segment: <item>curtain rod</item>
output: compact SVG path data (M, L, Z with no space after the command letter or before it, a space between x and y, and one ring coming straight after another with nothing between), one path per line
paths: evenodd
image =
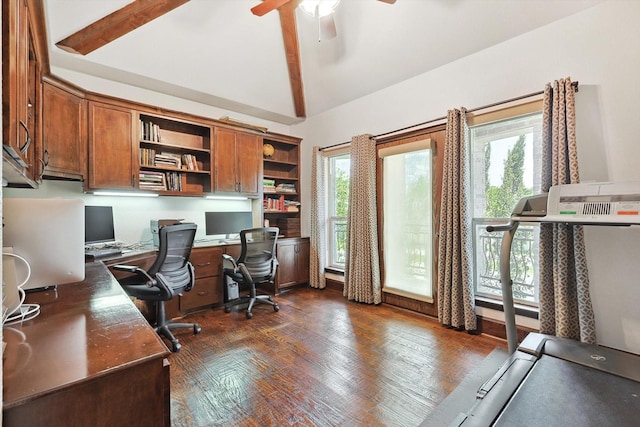
M493 107L512 102L543 94L544 90L502 101L467 110L468 113ZM443 120L447 119L447 116L443 116L435 119L398 129L372 136L376 138L415 128ZM334 144L318 149L322 151L351 143L351 141ZM571 83L577 93L578 91L579 81L576 81Z

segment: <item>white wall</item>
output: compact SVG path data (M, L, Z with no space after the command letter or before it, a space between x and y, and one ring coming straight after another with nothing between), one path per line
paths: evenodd
M640 2L633 0L612 0L460 60L308 119L303 124L292 126L292 134L304 136L302 154L302 206L310 206L311 148L315 145L324 146L351 140L352 136L364 133L378 134L445 116L449 109L462 106L472 109L503 100L543 90L546 83L568 76L580 82L579 91L576 98L579 157L582 181L620 180L640 180L640 146L637 135L637 103L640 98ZM586 231L591 285L599 342L604 345L640 353L640 243L640 231L634 229L590 228ZM302 234L309 235L308 209L303 209Z
M7 188L3 189L3 197L64 198L76 198L83 199L86 205L113 206L115 236L118 241L129 244L141 243L149 245L152 241L152 235L150 229L150 219L182 219L187 222L193 222L197 224L196 240L211 240L215 237L205 235L205 211L234 211L243 212L252 210L252 204L250 200L211 200L198 197L160 197L156 198L105 196L96 196L82 192L82 183L78 182L56 181L45 180L37 190L31 189ZM257 216L254 220L254 225L259 226L261 212L257 210Z

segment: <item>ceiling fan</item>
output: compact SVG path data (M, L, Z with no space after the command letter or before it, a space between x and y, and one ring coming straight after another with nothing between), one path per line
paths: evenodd
M98 20L62 40L57 42L56 46L68 52L85 55L188 2L190 0L135 0L125 6ZM287 64L295 111L297 117L306 117L298 39L295 15L295 10L303 0L266 0L252 8L251 12L258 16L262 16L276 9L280 15L281 26L285 48ZM377 0L385 3L392 4L397 0ZM326 0L315 1L319 3Z

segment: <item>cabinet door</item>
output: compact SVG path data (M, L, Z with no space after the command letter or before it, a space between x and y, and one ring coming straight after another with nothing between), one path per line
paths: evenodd
M239 187L238 191L247 195L257 195L259 191L260 179L262 176L262 146L261 142L262 138L258 135L254 135L238 132L237 137L237 158L239 174Z
M133 143L132 111L102 103L89 102L89 137L88 144L89 162L88 166L89 182L89 188L94 189L106 188L113 189L131 189L135 187L135 178L134 165L137 172L137 158L134 164Z
M310 243L308 239L302 239L296 246L296 283L309 283L309 270L310 248Z
M237 173L236 144L236 132L234 131L222 128L215 128L214 161L215 167L214 188L214 192L231 193L237 192L238 186L238 182L236 178Z
M293 242L287 241L277 243L277 258L279 265L277 275L277 282L278 288L289 286L295 284L297 279L296 258L296 246Z
M12 149L12 154L19 162L25 176L30 179L37 179L39 165L36 156L35 144L39 134L40 119L39 115L41 103L40 66L28 15L29 11L24 1L7 1L2 4L2 22L3 58L2 62L3 136L3 143Z
M86 162L85 158L86 136L86 105L84 99L77 95L45 82L43 88L43 124L44 160L46 165L44 175L47 176L82 179Z

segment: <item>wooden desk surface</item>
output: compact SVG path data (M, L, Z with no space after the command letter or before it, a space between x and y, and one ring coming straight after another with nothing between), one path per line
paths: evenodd
M26 302L41 304L41 314L31 321L4 327L4 339L7 344L4 354L3 373L3 411L62 389L88 382L114 372L127 369L154 359L162 359L170 354L167 348L101 261L87 264L85 280L77 283L61 285L55 290L28 294Z

